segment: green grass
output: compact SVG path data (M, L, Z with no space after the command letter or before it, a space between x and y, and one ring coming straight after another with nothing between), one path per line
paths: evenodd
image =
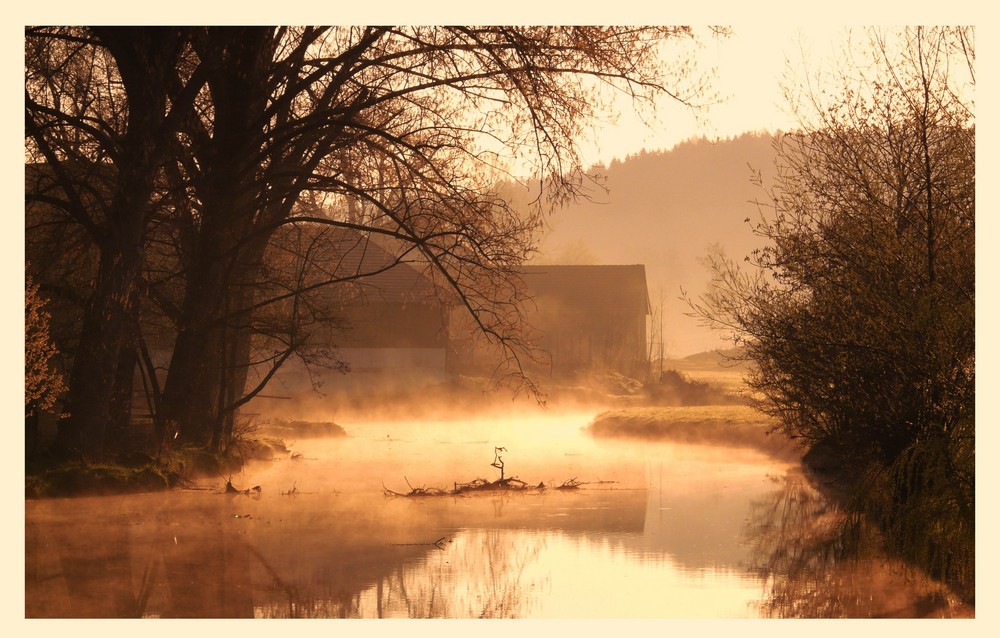
M171 480L161 468L152 465L142 467L129 467L113 464L82 464L78 462L72 462L59 465L34 474L27 475L25 479L25 494L27 498L57 497L145 492L164 490L170 488Z
M776 424L774 420L747 406L734 405L728 406L656 407L636 407L609 411L598 414L587 429L594 437L617 438L633 438L661 441L721 445L756 449L777 456L800 457L800 451L795 444L780 433L771 431Z

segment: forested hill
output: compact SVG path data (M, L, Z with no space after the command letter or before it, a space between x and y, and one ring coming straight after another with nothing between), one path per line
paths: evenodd
M686 142L667 152L645 152L594 170L605 174L607 193L594 187L593 201L576 203L558 212L542 242L541 253L534 263L646 264L651 303L657 308L662 298L666 356L681 356L725 346L718 335L699 326L697 321L684 315L688 307L679 299L681 288L696 295L705 291L711 274L703 262L707 253L717 246L739 261L761 242L752 233L746 218L757 219L757 209L750 201L765 197L761 189L753 184L751 169L762 172L766 182L774 173L774 155L771 135L749 134L725 141L710 142L705 139Z

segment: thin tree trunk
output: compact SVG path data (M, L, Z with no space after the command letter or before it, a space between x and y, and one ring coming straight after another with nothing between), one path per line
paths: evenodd
M228 445L236 413L232 407L243 395L248 374L251 343L250 311L244 310L253 303L253 285L260 268L266 243L265 237L240 251L238 258L224 265L221 258L203 255L200 262L212 264L195 273L201 275L186 295L184 316L177 339L163 395L164 418L175 422L184 440L219 451Z
M138 361L136 343L136 335L131 331L123 343L119 355L115 383L110 406L108 436L108 450L112 452L123 452L128 451L132 437L132 408L134 375ZM130 325L135 326L138 318L133 314Z
M132 249L103 251L95 291L84 317L79 346L74 357L68 395L69 418L61 420L55 444L56 451L68 455L99 459L105 451L105 440L118 378L118 367L123 346L126 342L134 318L129 308L139 275L141 256L134 244Z

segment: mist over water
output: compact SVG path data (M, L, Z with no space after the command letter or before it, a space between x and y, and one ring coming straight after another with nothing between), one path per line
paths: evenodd
M194 489L155 494L27 501L26 616L280 617L431 618L505 617L704 618L759 616L767 610L766 577L753 567L757 549L747 536L747 524L759 503L775 502L795 472L796 464L757 451L700 444L598 439L585 432L593 413L545 414L508 419L345 422L346 437L288 441L290 454L274 461L250 463L241 474L205 481ZM506 474L547 489L521 492L427 497L386 496L385 488L404 494L417 487L452 489L456 482L499 478L494 463L498 446ZM247 495L222 493L226 478L239 488L261 487ZM554 489L572 478L582 483L578 490Z

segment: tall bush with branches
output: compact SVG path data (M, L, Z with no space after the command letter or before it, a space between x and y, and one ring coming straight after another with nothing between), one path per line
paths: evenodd
M779 418L785 432L810 444L813 459L824 457L852 477L859 477L856 508L879 519L896 548L919 557L952 580L969 585L974 552L975 194L974 52L971 28L913 28L890 34L870 29L865 47L851 46L838 75L827 76L826 83L800 85L796 98L802 131L783 135L777 143L779 173L755 230L769 245L752 255L750 269L718 256L714 258L714 288L692 307L711 324L728 329L755 367L748 381L761 409Z
M26 431L26 449L29 453L34 451L38 437L38 420L41 411L51 411L66 389L63 378L58 366L59 351L53 341L50 331L50 316L45 309L45 301L40 292L38 284L28 274L26 278L25 293L25 372L24 376Z

